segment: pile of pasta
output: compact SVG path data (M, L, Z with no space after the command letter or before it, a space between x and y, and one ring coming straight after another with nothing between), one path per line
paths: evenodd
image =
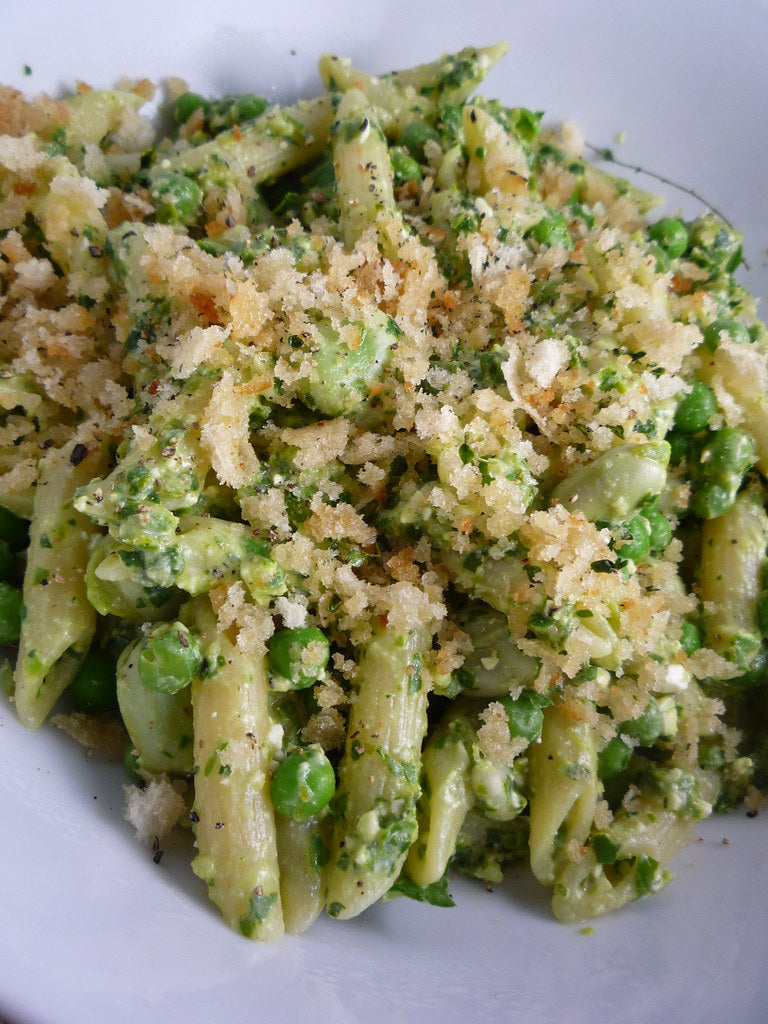
M717 216L648 218L656 200L586 161L578 129L543 130L541 114L474 95L503 48L468 49L416 68L374 77L333 56L320 59L325 96L280 107L251 94L205 99L174 79L168 85L174 129L160 136L139 110L153 93L146 80L54 100L0 92L0 633L17 650L3 676L23 724L36 729L48 716L87 744L127 750L128 816L155 851L171 826L191 823L197 851L192 865L227 921L246 936L268 940L305 930L321 912L344 919L393 894L450 906L449 879L457 871L498 883L506 866L527 861L561 921L582 921L665 886L671 859L698 820L743 801L755 813L766 785L768 338L750 297L737 282L740 236Z

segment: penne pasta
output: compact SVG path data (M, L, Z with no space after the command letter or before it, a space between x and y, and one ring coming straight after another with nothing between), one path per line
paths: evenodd
M586 723L573 721L553 706L545 712L541 740L530 751L530 850L531 868L538 881L551 885L568 855L569 844L581 845L588 835L594 818L598 796L597 764L592 733Z
M359 670L357 691L348 726L344 754L339 770L339 817L332 837L327 896L329 914L340 919L355 916L386 892L397 877L417 831L416 802L418 798L422 740L426 731L426 680L423 667L427 639L422 630L401 634L387 629L373 637L363 653Z
M33 508L23 592L24 609L14 681L16 708L23 723L32 728L39 727L77 672L81 661L89 649L96 625L96 613L87 599L85 573L90 543L98 535L92 523L73 509L72 500L77 488L98 473L105 459L101 445L95 443L89 450L80 442L72 442L63 449L49 452L41 461Z
M265 659L242 654L226 635L218 632L212 614L202 603L193 609L192 618L208 650L209 664L214 665L211 674L192 683L195 773L194 829L197 852L192 868L208 885L209 894L231 926L250 938L276 942L284 932L275 822L269 794L270 726Z

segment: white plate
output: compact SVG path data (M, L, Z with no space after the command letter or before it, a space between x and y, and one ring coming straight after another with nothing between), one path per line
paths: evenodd
M0 1018L13 1024L183 1024L333 1020L335 1024L425 1022L664 1022L760 1024L768 1013L768 813L750 821L742 813L708 822L675 863L677 879L664 893L595 923L590 936L551 920L547 895L522 871L491 896L479 884L455 883L456 909L440 910L401 901L378 907L350 924L321 920L307 936L269 948L255 946L226 930L188 866L189 843L176 840L157 866L122 819L121 771L84 758L82 751L53 729L27 735L4 698L0 702ZM28 90L60 90L79 78L103 87L122 77L181 75L204 94L251 89L286 98L319 90L314 61L323 50L349 55L361 66L380 71L405 66L472 42L510 41L510 55L492 72L484 92L581 124L589 141L693 187L745 230L749 269L742 277L758 295L768 296L768 192L764 170L768 164L768 8L765 1L712 3L646 0L642 3L475 0L472 4L328 0L316 6L297 0L274 4L193 2L65 3L26 0L3 9L0 79ZM701 209L687 195L666 191L688 215Z

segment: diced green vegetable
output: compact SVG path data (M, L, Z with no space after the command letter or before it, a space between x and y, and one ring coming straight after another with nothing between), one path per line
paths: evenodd
M335 788L335 778L332 765L319 747L308 747L290 755L278 766L271 784L271 796L273 804L278 813L298 821L306 819L318 813L331 801Z

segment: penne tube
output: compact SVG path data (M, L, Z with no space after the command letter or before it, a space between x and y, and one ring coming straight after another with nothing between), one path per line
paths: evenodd
M381 897L394 883L417 833L416 804L420 790L421 745L426 729L426 691L421 662L427 646L427 633L418 629L402 635L385 628L374 635L364 651L359 668L358 687L349 722L336 799L337 819L332 841L327 898L328 914L338 918L352 918Z
M690 825L656 799L646 797L634 804L631 813L624 811L619 812L606 833L595 833L588 848L577 860L565 864L556 878L552 902L553 913L558 920L567 923L577 923L608 913L646 894L659 891L672 877L663 867L690 838Z
M419 836L409 852L406 864L406 873L416 885L426 887L442 878L455 851L457 839L466 815L474 801L470 780L471 763L469 749L477 737L469 722L462 714L451 720L444 729L437 731L424 749L422 768L423 790L419 805Z
M96 614L86 597L86 570L91 544L98 538L98 530L90 520L73 508L72 500L75 490L103 470L105 453L100 443L89 447L73 440L62 449L48 452L41 460L39 478L36 486L23 591L24 610L17 663L14 678L16 707L21 721L30 728L39 727L77 672L82 659L89 649L96 625Z
M265 657L244 654L224 633L217 632L216 621L206 598L201 598L190 613L208 658L217 667L204 678L196 678L192 684L195 778L194 828L197 850L192 869L208 885L209 895L229 924L248 938L274 942L284 934L275 823L269 792L271 748L266 666Z
M700 599L708 610L705 616L706 640L708 646L733 661L742 668L746 668L758 652L762 640L757 620L757 604L762 592L768 542L768 517L764 506L762 489L752 488L741 493L730 510L720 517L703 522L699 582Z
M280 891L286 932L295 935L304 933L317 918L325 906L328 835L327 820L315 816L302 822L276 815L278 857L280 866Z
M555 706L545 709L541 741L531 746L529 754L530 816L530 859L532 872L538 880L551 885L566 856L565 848L572 840L579 844L585 840L591 828L598 796L595 743L590 727L584 722L573 721Z
M250 193L254 185L274 178L305 165L320 154L326 144L333 116L333 107L329 95L285 107L273 106L253 124L240 129L222 132L209 142L185 149L158 161L155 174L177 172L197 177L205 192L216 187L239 186Z
M353 67L349 60L326 54L319 61L320 74L328 91L344 93L353 89L363 92L376 112L376 117L387 135L397 137L406 125L422 119L433 120L438 116L438 103L460 103L464 101L506 51L506 43L478 49L468 47L456 54L447 54L435 61L406 70L375 76Z
M333 145L334 168L338 196L340 230L345 246L351 249L371 225L376 225L379 242L385 254L392 256L396 253L398 243L407 235L394 199L392 170L386 140L363 93L355 88L344 94L331 130Z

